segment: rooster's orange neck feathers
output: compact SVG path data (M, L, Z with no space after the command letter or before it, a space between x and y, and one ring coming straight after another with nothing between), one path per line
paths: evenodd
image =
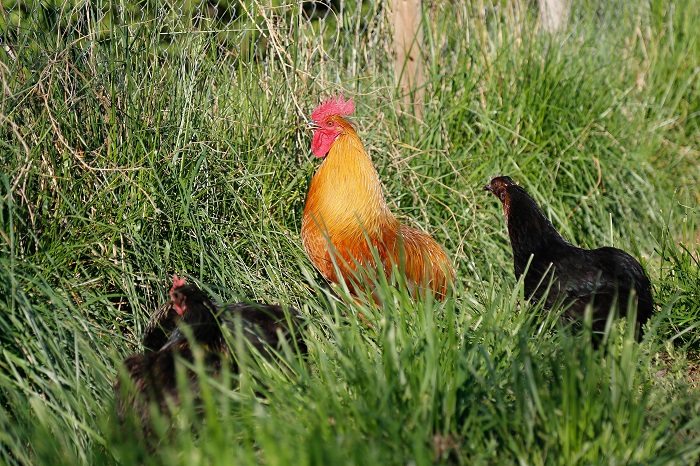
M350 124L341 117L336 116L335 119L342 130L331 146L330 150L312 180L305 210L305 217L309 214L331 234L335 231L350 232L362 238L364 232L372 234L382 223L396 221L386 206L378 175L367 152L358 136Z

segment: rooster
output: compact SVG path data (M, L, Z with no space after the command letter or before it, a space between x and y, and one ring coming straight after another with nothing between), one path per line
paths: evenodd
M567 320L581 320L587 306L591 303L593 311L593 329L597 332L603 331L610 308L617 304L621 315L626 315L629 299L635 299L637 306L637 323L639 330L653 313L653 302L649 280L639 262L626 252L613 247L605 247L589 250L576 247L563 238L544 214L532 197L508 176L494 177L484 188L498 198L502 202L513 253L515 275L518 280L528 268L524 281L524 290L527 298L538 302L546 295L543 307L549 310L561 299L567 307L564 315ZM547 293L551 281L551 287Z
M336 284L343 280L355 295L363 286L371 288L371 278L362 275L368 271L377 271L381 267L391 283L392 266L396 266L412 290L430 291L442 300L454 278L454 269L445 252L429 234L400 223L388 208L379 178L370 158L354 128L343 116L353 114L355 107L353 101L339 96L328 98L313 111L310 127L314 131L311 149L316 157L325 159L313 177L307 197L302 221L301 236L306 253L315 266L326 279Z
M299 313L290 307L287 314L282 307L274 305L239 303L221 306L215 303L197 286L185 284L185 280L175 275L170 293L170 301L153 315L144 334L144 354L130 355L123 363L138 393L126 399L121 396L120 381L115 382L118 415L121 420L128 410L139 413L144 424L149 419L148 402L156 402L162 412L167 412L168 399L177 404L179 397L176 375L176 359L179 358L190 363L195 362L193 342L203 351L203 363L208 373L215 375L219 373L223 364L229 364L234 372L238 368L235 356L231 354L226 339L227 332L234 338L240 334L263 355L272 355L270 349L280 348L283 340L305 354L306 346L299 334ZM198 389L195 372L188 370L186 375L194 392Z

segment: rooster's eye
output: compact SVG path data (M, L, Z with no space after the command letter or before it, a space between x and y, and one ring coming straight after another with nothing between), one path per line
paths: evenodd
M327 124L328 127L332 127L334 126L334 122L332 121L328 121Z

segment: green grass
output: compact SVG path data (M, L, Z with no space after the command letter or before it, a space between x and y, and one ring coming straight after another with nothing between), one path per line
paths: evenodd
M193 5L150 3L147 15L136 4L117 10L74 3L62 10L25 5L22 22L11 3L5 2L0 51L0 374L0 461L11 464L516 464L693 464L700 456L700 402L697 367L700 272L700 161L700 50L696 33L700 18L698 2L576 2L567 33L554 37L539 32L533 11L517 3L431 6L425 24L428 79L423 119L399 110L391 72L388 21L372 2L323 22L318 11L309 23L303 5L247 5L249 11L227 24L185 21ZM381 285L390 304L381 309L348 302L321 279L303 253L299 233L305 194L316 166L304 124L319 99L338 91L355 98L360 135L373 156L391 207L403 220L430 231L445 246L457 269L455 293L442 303L411 299L402 288ZM308 317L306 358L287 357L285 364L243 357L241 373L223 381L205 379L204 417L187 401L172 420L157 419L150 445L114 421L112 385L122 358L136 351L147 317L162 303L174 272L206 285L222 301L254 299L293 305ZM614 244L639 258L651 278L658 311L642 344L634 343L624 322L612 327L598 350L522 299L522 287L513 277L511 252L501 206L480 188L495 174L509 174L533 195L559 230L574 243L588 248ZM375 323L371 330L354 318L359 310Z

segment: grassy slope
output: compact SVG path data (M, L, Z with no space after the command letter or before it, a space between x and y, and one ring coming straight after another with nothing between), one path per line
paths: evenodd
M423 123L395 109L383 45L356 39L353 11L336 36L334 20L316 24L317 31L297 27L296 10L278 19L281 29L265 30L269 13L252 9L270 44L268 56L224 53L221 34L198 33L178 36L167 50L159 40L167 21L127 27L111 22L98 43L24 29L12 54L2 53L0 256L0 454L6 462L87 463L150 461L157 463L380 464L429 463L662 463L697 459L700 448L697 390L689 376L688 346L698 348L693 329L671 343L672 336L696 322L699 307L698 226L700 55L695 32L700 10L694 1L672 8L653 2L630 6L586 3L577 8L564 43L537 33L528 12L492 7L480 22L477 7L434 9L426 26L430 61L428 96ZM402 291L385 286L396 306L361 310L376 319L375 332L356 324L347 305L329 290L304 257L298 235L305 193L315 165L302 124L319 98L340 89L356 98L361 135L374 158L394 212L436 234L460 269L454 297L444 303L412 302ZM235 391L212 381L206 419L197 421L188 406L150 454L113 423L111 385L120 359L138 348L138 338L148 316L163 299L172 272L187 274L227 302L247 297L295 305L308 315L310 356L289 366L251 361L244 366ZM565 236L587 247L614 244L638 255L652 278L660 310L674 319L659 318L641 347L624 338L624 328L613 328L606 356L591 350L584 340L556 331L554 319L538 319L537 308L516 305L522 291L512 277L510 250L499 204L479 190L490 176L508 173L530 190ZM386 25L362 21L372 31ZM318 29L333 40L319 42Z

